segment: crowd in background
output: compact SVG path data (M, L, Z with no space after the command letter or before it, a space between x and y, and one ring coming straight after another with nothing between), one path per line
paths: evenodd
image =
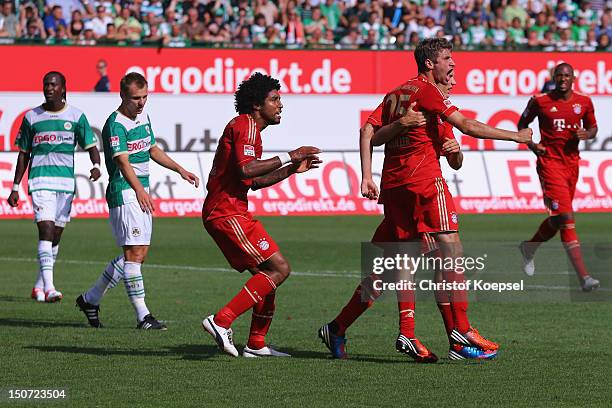
M421 39L443 36L451 40L457 49L522 49L552 51L610 51L612 32L612 0L604 0L410 0L119 0L36 0L32 1L0 0L0 42L44 42L48 44L75 44L84 45L107 44L152 44L177 47L200 45L242 47L255 47L376 49L413 48Z

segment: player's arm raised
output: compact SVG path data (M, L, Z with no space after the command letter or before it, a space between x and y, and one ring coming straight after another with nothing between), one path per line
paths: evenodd
M22 179L28 166L30 159L30 153L20 150L17 159L13 187L7 201L11 207L17 207L19 200L19 193L18 189Z
M411 128L422 126L426 125L426 119L422 112L412 110L417 102L413 102L409 107L405 115L393 122L380 128L374 135L372 139L372 146L381 146L399 135L404 131Z
M129 158L128 154L118 154L113 159L119 168L123 176L134 191L135 191L138 202L143 212L151 213L155 210L153 202L149 195L135 173L134 170L129 162Z
M277 169L265 175L253 178L251 188L253 191L273 185L287 178L293 174L306 172L311 169L318 168L322 162L318 157L314 156L315 157L309 157L304 159L299 162Z
M199 185L199 178L194 174L186 170L165 153L163 150L156 145L155 145L150 148L149 152L151 159L160 165L179 174L182 178L197 188Z
M314 159L319 160L317 154L321 152L319 148L311 146L304 146L289 152L264 160L252 160L239 168L243 179L250 179L266 175L280 168L287 163L299 164L306 159Z
M466 118L461 112L455 111L447 117L447 121L465 134L478 138L485 139L490 139L512 141L519 143L530 143L532 140L532 130L529 128L522 129L517 132L500 129L492 127L476 120Z
M361 186L361 195L371 200L374 200L378 198L379 192L378 188L372 177L372 147L371 140L375 133L373 125L366 122L360 130L360 153L362 177Z

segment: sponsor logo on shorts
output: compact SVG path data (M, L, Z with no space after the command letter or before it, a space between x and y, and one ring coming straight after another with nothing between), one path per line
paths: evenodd
M576 115L579 115L581 112L581 105L579 104L575 104L571 107L573 107L573 110Z
M141 228L135 227L133 228L132 229L132 236L137 237L139 237L141 234L141 230L139 229Z
M255 150L254 146L250 145L244 145L244 155L247 156L255 157Z
M68 131L72 129L72 123L68 122L64 122L64 129Z
M120 141L118 136L111 136L110 138L110 142L112 147L118 147L120 145Z
M559 202L555 200L552 200L551 203L551 208L554 210L558 210L559 208Z
M458 216L456 212L452 212L451 215L451 221L455 224L459 223L458 222Z
M265 238L261 238L258 242L257 244L259 248L263 251L265 251L269 249L270 248L270 244L269 243Z

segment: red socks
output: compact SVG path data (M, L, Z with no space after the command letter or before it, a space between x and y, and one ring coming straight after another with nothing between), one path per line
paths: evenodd
M246 283L242 290L225 306L215 315L214 320L217 325L225 328L229 328L235 319L258 303L262 303L265 297L277 288L274 282L266 275L262 273L258 273L250 278Z
M537 231L534 235L528 242L533 243L540 243L545 242L549 240L555 236L559 228L555 224L551 217L548 217L542 222Z
M253 308L251 325L248 342L247 344L250 349L262 349L265 345L265 337L270 327L275 309L275 291L273 291L265 297L263 301L255 304Z
M401 291L397 290L396 293L398 301L399 321L399 333L410 339L415 338L414 331L415 325L415 321L414 317L415 313L415 300L414 291L408 290Z
M380 295L380 292L375 291L372 287L372 281L371 277L366 277L356 289L353 295L349 301L334 320L337 325L337 330L336 334L342 336L348 327L353 324L355 320L369 308ZM366 299L362 299L363 296Z
M468 304L467 290L452 290L450 293L450 306L452 313L454 324L454 328L458 330L459 332L464 333L468 331L470 327L469 321L467 316ZM447 282L464 283L464 274L453 271L446 271L445 275Z
M589 275L585 266L580 247L577 234L575 228L575 221L561 221L560 230L561 239L565 248L567 254L578 276L583 279Z

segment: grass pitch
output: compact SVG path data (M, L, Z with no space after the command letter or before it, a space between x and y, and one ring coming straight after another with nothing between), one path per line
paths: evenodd
M197 219L156 219L150 255L143 269L148 305L154 315L168 324L168 332L136 332L134 315L121 284L107 294L100 309L105 329L89 329L83 314L74 307L74 299L97 279L105 264L118 254L106 220L73 220L65 231L56 265L55 282L66 298L59 304L38 304L28 298L36 275L36 229L30 220L0 221L2 248L0 252L0 405L18 406L22 403L7 399L9 389L66 389L67 398L49 405L92 406L387 406L609 406L612 396L609 376L612 363L610 346L612 311L609 268L612 220L609 214L579 214L577 223L587 262L605 285L597 296L581 295L574 289L564 290L560 282L574 285L575 277L566 274L568 267L557 237L545 246L536 261L541 274L524 283L530 287L529 300L482 298L470 303L470 319L484 335L502 343L499 359L489 362L450 362L444 358L436 365L417 365L394 351L397 321L396 305L392 298L378 302L348 331L350 361L332 361L315 334L320 325L332 319L348 299L359 281L360 241L368 241L380 219L374 217L266 218L262 220L296 272L278 291L276 316L267 340L294 356L289 359L234 359L219 353L210 337L199 328L202 318L218 309L238 291L248 276L230 271L225 260ZM481 245L499 242L497 269L522 280L516 243L531 236L542 219L542 215L466 216L461 216L461 234L467 250L477 251ZM447 345L441 320L433 300L423 299L417 303L417 336L440 356L446 356ZM240 350L246 340L250 318L247 313L234 324L235 341Z

